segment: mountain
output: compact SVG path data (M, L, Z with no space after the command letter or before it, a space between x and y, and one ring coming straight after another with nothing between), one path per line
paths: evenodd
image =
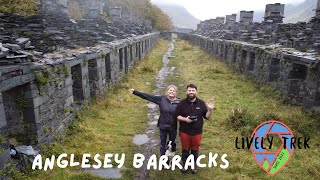
M200 20L199 20L192 15L182 6L170 4L167 4L155 3L159 8L167 14L169 15L173 22L176 27L181 28L196 29L198 24L200 23Z
M315 17L315 11L312 10L316 9L317 4L317 0L306 0L300 4L296 5L292 5L290 4L286 5L285 10L285 15L284 22L287 23L295 23L299 21L309 21L314 15Z

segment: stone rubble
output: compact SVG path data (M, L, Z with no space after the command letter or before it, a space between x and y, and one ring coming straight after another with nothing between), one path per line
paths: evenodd
M149 33L154 32L151 25L151 21L137 16L119 7L113 7L111 3L107 5L102 1L94 1L95 3L85 0L79 1L86 12L85 18L77 21L70 19L68 13L68 0L62 0L58 1L52 0L47 0L42 2L38 15L29 17L4 14L0 14L0 43L3 43L0 47L0 65L20 63L41 62L42 54L58 52L71 49L78 49L82 47L91 47L100 44L105 44L116 40L130 38ZM109 10L109 19L105 21L103 11L104 6L108 6Z

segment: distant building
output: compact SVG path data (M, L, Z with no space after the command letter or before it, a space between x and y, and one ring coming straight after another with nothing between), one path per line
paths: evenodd
M264 22L277 23L283 23L284 13L285 4L276 3L274 4L267 4L266 6L265 13Z
M243 24L251 24L253 21L254 11L240 11L240 23Z
M233 14L231 15L226 15L226 24L231 25L236 23L236 20L237 14Z
M320 16L320 0L318 0L316 12L316 16Z
M216 20L217 24L224 24L225 18L226 17L217 17Z

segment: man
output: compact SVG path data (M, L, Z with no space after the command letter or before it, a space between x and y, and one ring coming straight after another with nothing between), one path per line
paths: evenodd
M209 119L211 116L214 109L214 98L210 99L207 107L204 101L196 97L197 91L197 86L193 84L189 84L187 87L187 98L180 102L176 110L176 116L178 121L180 121L179 135L180 135L182 146L182 158L183 166L191 152L194 156L195 162L198 157L198 153L202 137L203 124L204 120L202 119ZM194 174L198 173L198 169L196 165L192 172ZM180 170L184 173L188 170L184 168L184 167Z

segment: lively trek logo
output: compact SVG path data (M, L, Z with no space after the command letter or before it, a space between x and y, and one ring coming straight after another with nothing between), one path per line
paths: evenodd
M251 138L260 140L253 145L251 147L252 154L260 167L269 174L273 176L280 172L288 163L292 156L294 152L294 148L292 145L292 141L294 136L290 128L283 123L278 121L268 121L261 124L255 129L251 137ZM282 140L282 144L279 149L275 151L271 151L264 147L263 146L263 140L265 140L268 135L278 135L281 140ZM267 140L271 143L272 141Z
M243 138L240 140L237 136L236 141L236 145L235 143L237 149L243 149L247 148L250 149L254 158L260 167L270 175L273 176L279 173L288 163L293 155L295 148L302 149L310 149L308 142L311 138L295 138L291 129L287 125L279 121L271 120L262 123L256 127L252 134L250 139L248 138Z

